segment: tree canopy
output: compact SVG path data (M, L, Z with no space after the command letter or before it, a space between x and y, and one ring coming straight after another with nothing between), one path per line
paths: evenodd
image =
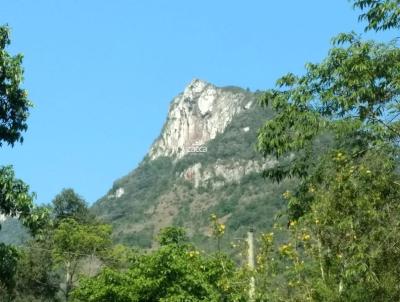
M29 110L32 104L27 97L27 92L21 86L23 78L22 57L20 54L13 56L8 53L6 49L10 42L9 34L11 33L7 26L0 26L0 147L5 143L14 146L15 142L23 142L22 132L26 131L27 127L27 121ZM36 208L33 203L34 195L30 191L28 186L21 180L17 178L11 166L0 166L0 214L11 217L18 217L27 228L34 234L46 223L47 211L41 208ZM2 260L2 272L0 275L0 293L3 286L10 290L12 289L18 254L13 247L1 244L0 257Z
M399 150L398 146L400 135L399 119L400 113L400 53L396 39L386 44L373 41L365 41L356 33L343 33L335 37L327 58L317 64L307 64L305 75L299 76L290 73L277 80L277 88L267 91L261 101L262 106L270 106L276 110L276 115L260 129L257 148L264 154L286 159L283 163L265 172L266 176L278 181L286 177L297 177L301 185L283 194L288 203L288 212L290 235L287 243L274 251L269 239L262 263L267 269L262 271L271 281L266 281L261 296L270 300L301 301L395 301L400 299L399 283L400 275L396 265L400 260L398 244L400 240L399 233L400 210L399 203ZM366 30L373 29L377 31L399 27L399 1L355 1L354 6L365 10L359 19L369 21ZM270 288L276 273L286 281L283 287ZM285 259L286 267L271 264L277 258Z
M363 10L367 10L365 13L361 14L359 19L368 21L368 26L364 29L369 30L385 30L394 28L398 29L400 24L400 0L354 0L354 7Z
M169 227L161 233L159 237L162 245L158 250L148 255L140 255L133 259L128 271L118 271L105 267L99 275L94 278L86 278L82 280L72 295L74 301L97 302L120 301L130 302L143 301L160 301L169 302L190 301L194 302L207 301L213 302L230 301L246 301L245 283L239 283L235 276L236 269L234 263L229 259L221 254L210 256L205 255L191 245L179 239L187 237L181 229Z
M27 91L20 87L23 79L23 73L22 62L23 56L20 54L13 56L8 53L6 48L10 43L10 29L6 26L0 26L0 146L4 143L12 145L16 142L23 142L22 134L27 128L27 123L26 123L29 113L29 108L33 106L27 97Z
M73 189L69 188L70 189L63 189L60 193L56 195L52 202L54 219L57 221L60 221L67 218L71 218L81 222L88 220L90 215L89 211L88 206L84 199L76 193Z

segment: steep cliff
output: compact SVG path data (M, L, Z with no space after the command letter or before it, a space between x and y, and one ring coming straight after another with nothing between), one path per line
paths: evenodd
M249 109L252 104L248 93L240 90L232 90L222 89L198 79L194 79L186 88L183 93L179 94L172 102L166 123L160 137L156 141L151 148L149 154L150 158L154 159L161 156L173 156L177 158L181 158L186 154L186 150L194 144L198 144L202 145L215 138L217 134L222 133L235 115L245 109Z
M210 237L209 218L212 213L216 213L227 226L226 244L233 238L243 236L250 225L261 230L270 227L283 204L280 195L291 184L286 181L279 185L268 182L261 177L262 170L278 163L273 159L263 159L254 149L258 129L272 114L271 110L262 109L256 105L258 95L237 87L217 87L209 83L195 79L172 101L167 119L159 137L155 140L148 154L139 166L128 175L116 181L110 191L93 206L92 211L113 224L115 240L141 247L151 247L154 237L160 228L170 225L179 225L187 228L192 238L196 243L207 247Z

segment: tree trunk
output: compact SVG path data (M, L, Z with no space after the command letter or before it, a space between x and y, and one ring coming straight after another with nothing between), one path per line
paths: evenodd
M66 279L65 294L65 298L67 302L69 299L70 292L72 288L72 278L70 268L71 270L71 264L68 260L66 263Z

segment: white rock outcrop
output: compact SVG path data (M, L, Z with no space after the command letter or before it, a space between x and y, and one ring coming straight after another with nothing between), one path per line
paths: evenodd
M115 193L115 197L118 198L119 198L125 193L124 188L118 188Z
M226 183L238 183L245 176L253 172L259 173L266 169L271 168L278 163L276 160L271 159L261 163L253 160L245 161L243 160L235 162L224 162L218 161L214 164L203 167L201 163L197 163L191 166L181 173L181 177L193 183L196 188L207 184L208 181L213 180L212 185L213 187L217 187Z
M180 158L185 155L188 148L195 144L201 145L216 137L217 134L223 132L232 119L237 113L250 107L251 103L243 103L246 99L246 93L239 90L229 90L219 88L202 80L194 79L186 88L184 92L175 97L171 104L167 121L159 138L153 144L149 152L150 159L155 159L161 156L173 156Z
M115 199L115 198L117 199L121 197L121 196L125 194L125 192L124 188L120 187L122 188L118 188L115 192L116 193L108 195L108 199Z

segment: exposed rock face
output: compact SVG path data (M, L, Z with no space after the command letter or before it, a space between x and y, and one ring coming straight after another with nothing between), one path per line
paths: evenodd
M275 160L272 159L262 163L254 160L244 161L240 161L225 163L218 161L214 164L203 167L201 163L197 163L182 172L180 176L194 184L195 188L206 185L208 181L212 181L211 184L214 188L218 187L226 183L240 182L241 178L253 172L260 172L279 163Z
M118 188L115 192L115 194L112 194L108 195L108 198L110 199L114 198L116 199L120 198L123 194L124 196L125 191L124 188Z
M244 103L246 96L245 92L239 91L232 91L220 88L206 82L196 79L194 79L181 94L174 98L169 111L168 118L160 137L155 141L150 150L149 155L151 159L155 159L161 156L174 156L179 159L186 154L186 150L194 145L201 145L216 137L217 133L222 133L231 121L234 115L243 110L249 109L252 103Z

